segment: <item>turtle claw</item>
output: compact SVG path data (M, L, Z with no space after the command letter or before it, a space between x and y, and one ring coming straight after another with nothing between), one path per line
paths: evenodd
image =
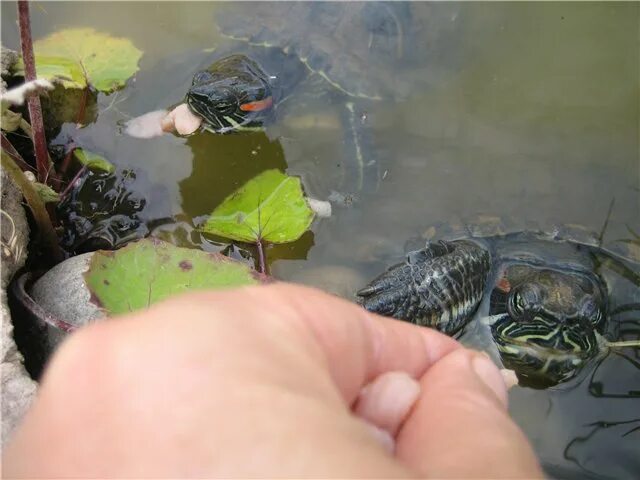
M410 298L408 285L411 285L411 267L405 264L399 264L392 267L374 280L368 285L357 292L356 295L360 297L359 302L364 308L371 312L404 320L410 320L405 317L406 311L406 306L409 302Z
M429 243L425 248L408 254L405 262L391 267L358 292L359 302L364 308L372 312L411 322L419 325L434 327L448 334L456 333L466 324L479 304L490 268L490 257L489 252L474 242L464 241Z

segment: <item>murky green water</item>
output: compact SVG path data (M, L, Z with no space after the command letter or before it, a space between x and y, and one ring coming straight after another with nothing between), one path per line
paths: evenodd
M332 218L318 221L298 243L268 249L272 272L277 276L349 293L402 256L405 241L435 222L478 215L509 216L543 224L574 223L599 231L614 200L605 239L629 238L628 228L640 232L639 87L639 4L452 4L448 40L437 44L430 81L402 101L370 103L359 108L374 139L372 144L383 178L378 187L365 188L350 207L335 205ZM143 214L148 221L174 218L160 229L179 243L218 251L226 246L200 237L191 227L237 187L265 169L276 168L302 176L308 193L326 199L332 192L355 193L347 177L345 137L332 107L305 106L280 120L275 134L168 136L151 140L136 140L120 134L118 123L146 112L181 102L195 70L215 59L215 53L203 51L224 44L213 26L216 5L199 3L126 3L32 3L32 25L36 39L63 27L86 26L131 39L144 53L136 79L124 90L108 97L100 96L98 122L80 130L69 124L63 132L84 148L102 153L120 167L145 171L138 188L149 200ZM631 478L640 472L640 376L636 367L620 357L610 356L581 380L563 388L539 391L515 387L511 395L513 414L531 438L550 473L554 476ZM18 44L14 2L2 2L2 43L15 49ZM243 255L243 248L233 248L232 255Z

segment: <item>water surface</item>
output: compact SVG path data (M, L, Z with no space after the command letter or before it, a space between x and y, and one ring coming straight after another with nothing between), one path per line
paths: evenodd
M371 144L382 179L378 185L359 192L345 178L348 146L339 119L331 105L301 107L280 120L275 134L168 136L151 140L132 139L121 134L117 123L152 110L181 102L195 70L217 58L214 49L227 48L214 27L215 3L47 3L31 4L33 32L36 39L63 28L84 26L131 39L144 53L137 76L124 90L107 97L100 94L98 121L80 130L68 124L63 132L85 148L102 153L119 167L145 171L139 192L159 200L148 202L144 212L146 220L171 219L161 230L179 244L221 251L227 244L203 238L191 228L240 185L265 169L276 168L302 177L308 193L325 199L334 191L355 196L350 206L334 205L332 218L317 221L299 242L268 249L271 270L279 278L306 282L346 294L363 285L369 278L402 258L405 242L434 223L483 215L516 218L544 225L570 222L600 232L613 202L604 240L629 238L629 229L640 233L639 86L639 4L501 3L450 5L448 40L437 44L430 79L401 101L386 101L358 106L373 139ZM631 478L640 472L640 376L637 369L622 357L612 355L569 385L542 391L516 387L511 394L511 411L534 444L549 472L559 477ZM2 43L15 49L18 43L14 2L2 2ZM239 258L254 255L250 247L237 245L229 251Z

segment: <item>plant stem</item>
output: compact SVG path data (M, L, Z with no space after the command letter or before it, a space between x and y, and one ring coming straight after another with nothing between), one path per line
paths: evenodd
M82 167L76 174L73 178L67 185L63 192L61 192L59 198L61 203L64 199L65 199L67 195L72 188L75 183L86 170L87 172L87 167L88 166L84 165Z
M13 146L6 136L2 132L1 137L1 144L2 148L14 161L18 165L22 171L34 171L33 167L26 162Z
M46 143L40 99L38 95L33 95L28 100L28 107L31 124L34 134L33 139L37 170L38 181L45 183L48 171L48 155ZM29 6L27 0L18 0L19 23L23 61L25 69L25 81L31 81L36 79L35 61L30 27Z
M14 293L18 298L24 307L33 315L41 321L56 328L68 333L75 331L78 327L63 320L55 317L44 310L27 292L26 284L31 280L31 273L27 272L18 277L17 281L12 284L12 288Z
M32 183L26 178L24 174L9 155L5 151L1 151L1 164L20 190L32 212L35 222L38 227L38 232L44 246L49 254L45 258L51 261L51 264L55 264L63 260L63 255L58 244L58 240L45 206L37 192L35 190Z
M79 108L78 114L76 120L76 126L77 128L82 125L82 122L84 118L89 91L89 87L88 85L83 89L81 101ZM88 83L88 78L87 81Z
M265 255L263 245L260 238L258 238L256 243L259 257L259 263L260 271L261 273L266 275L267 273L267 269L265 259Z
M74 152L77 147L75 143L72 142L67 148L68 148L67 154L65 156L59 170L60 175L64 176L65 175L70 163L73 156Z
M75 143L71 143L67 152L58 170L58 176L52 179L52 184L55 190L59 192L63 183L61 179L65 176L70 163L74 152L77 147L76 147Z

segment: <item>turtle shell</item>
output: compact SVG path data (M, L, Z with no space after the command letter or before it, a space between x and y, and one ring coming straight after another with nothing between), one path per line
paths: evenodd
M281 48L285 53L296 55L310 70L323 78L331 85L349 96L374 99L395 98L406 96L415 79L399 73L403 67L427 63L436 55L438 40L446 37L445 32L452 31L456 23L458 7L453 5L400 2L259 2L220 6L216 12L216 23L222 35L257 46ZM419 77L424 79L426 75L422 71Z
M441 222L428 227L424 230L419 239L412 239L410 245L417 246L427 241L452 240L467 238L483 239L494 246L498 255L503 258L516 248L508 245L519 245L524 250L533 248L532 244L537 241L544 242L544 248L548 249L550 244L562 244L567 243L584 248L586 250L628 263L634 268L640 266L640 237L631 232L628 238L608 239L605 235L602 239L599 234L581 225L575 224L560 224L544 225L534 222L495 216L480 215L465 219L454 219L448 222Z
M431 295L437 295L440 303L453 306L444 312L460 313L460 298L472 298L467 292L477 281L468 275L477 270L463 258L461 247L471 240L490 253L492 267L486 274L484 292L472 318L466 315L466 327L461 336L463 342L488 351L506 367L515 370L522 383L537 387L548 387L574 378L589 361L606 350L606 337L616 337L616 329L610 320L621 306L637 303L640 283L640 264L635 241L602 242L599 235L577 225L565 225L543 228L535 224L487 216L480 216L464 221L445 222L426 228L421 237L410 242L407 250L420 249L409 254L405 263L394 266L359 292L365 307L374 311L399 313L398 318L411 321L422 321L411 313L432 304ZM437 247L446 249L445 255L434 255L434 261L416 262L421 252L431 252ZM449 331L450 322L440 330L455 334L459 328ZM423 299L421 291L433 292ZM410 271L411 275L402 275L404 270ZM438 328L439 324L426 322Z

